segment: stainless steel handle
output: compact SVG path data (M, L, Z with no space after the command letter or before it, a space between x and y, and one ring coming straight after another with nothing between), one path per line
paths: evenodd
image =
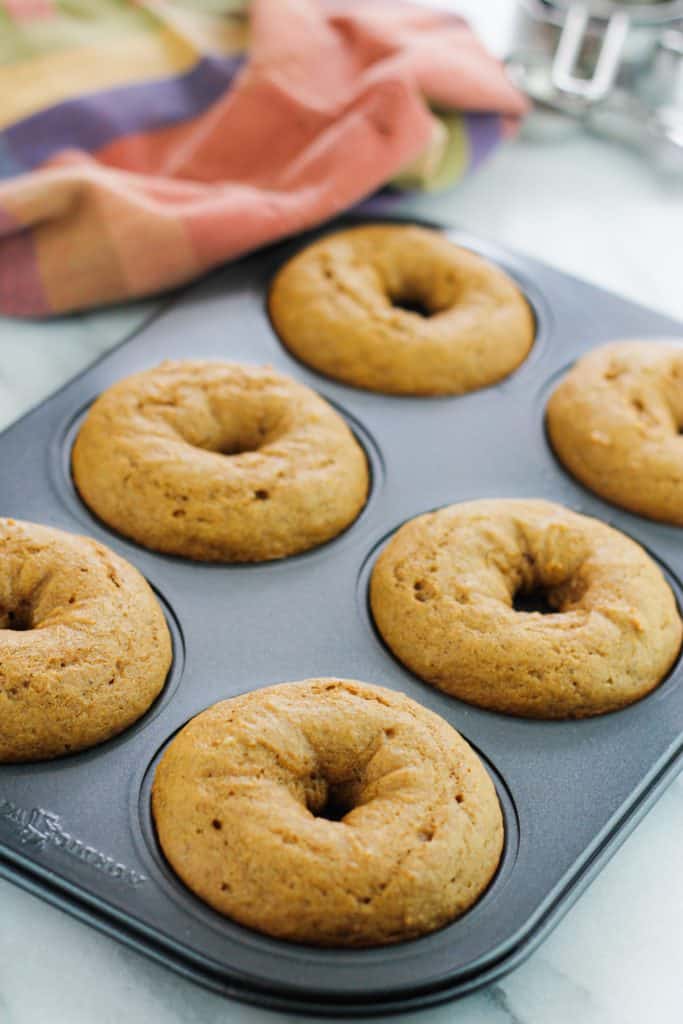
M581 4L572 4L568 9L552 65L552 84L560 91L590 103L599 102L607 96L614 83L630 24L629 14L623 10L617 11L610 16L605 25L604 35L592 77L583 79L576 74L576 67L591 19L589 9Z

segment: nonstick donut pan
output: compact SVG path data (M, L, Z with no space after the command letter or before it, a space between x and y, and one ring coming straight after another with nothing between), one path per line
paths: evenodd
M553 384L581 353L612 338L683 338L683 325L557 271L450 228L448 236L499 264L516 279L536 312L537 338L527 362L499 385L459 398L385 397L335 383L302 366L280 344L265 307L269 282L282 261L314 236L265 250L214 274L176 297L137 333L0 436L1 514L88 534L108 544L140 569L161 597L173 635L174 663L165 691L147 714L122 736L85 753L39 764L0 767L0 873L169 966L229 996L280 1009L347 1015L389 1012L433 1004L470 991L517 965L561 917L683 764L683 669L679 664L653 694L625 710L584 721L546 722L517 719L467 706L419 681L399 665L374 632L367 601L368 578L376 553L402 521L439 506L480 497L535 496L553 500L612 524L642 544L659 562L682 603L683 530L653 523L610 506L575 483L555 460L544 433L544 405ZM321 950L269 939L224 919L195 898L169 870L157 845L149 810L150 785L156 761L169 739L187 720L215 701L269 684L321 675L352 677L401 690L451 722L479 751L496 781L506 821L506 847L498 873L482 900L454 924L421 939L369 951ZM80 421L95 396L120 378L169 358L206 357L271 364L317 390L345 416L368 454L373 486L364 512L344 534L308 554L249 567L198 564L149 552L114 534L91 515L76 495L69 473L70 449Z

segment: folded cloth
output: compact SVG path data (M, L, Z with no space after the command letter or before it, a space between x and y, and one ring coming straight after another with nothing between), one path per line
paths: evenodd
M43 316L143 296L173 287L249 250L319 223L355 204L398 175L419 181L443 173L443 150L448 147L447 174L452 180L477 163L517 123L525 102L460 18L391 0L334 3L309 0L253 0L248 19L227 0L203 14L188 0L98 0L96 19L82 5L51 0L0 0L0 168L0 311L12 315ZM434 110L463 112L459 117L436 121Z

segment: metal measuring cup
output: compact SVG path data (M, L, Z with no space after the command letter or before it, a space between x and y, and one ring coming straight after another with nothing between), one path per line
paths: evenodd
M615 2L611 0L583 0L578 4L565 0L520 0L512 52L506 61L513 81L534 100L535 108L526 128L527 134L542 138L557 138L581 127L641 148L663 169L683 172L683 1L653 0L649 3Z

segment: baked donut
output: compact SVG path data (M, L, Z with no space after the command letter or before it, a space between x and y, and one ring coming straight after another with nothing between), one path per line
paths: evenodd
M365 454L341 416L313 391L270 368L227 363L174 361L127 378L107 390L92 406L76 440L72 456L73 480L83 500L100 519L122 534L151 549L197 560L244 562L277 559L315 547L339 534L357 517L367 499L369 474Z
M95 540L30 523L0 518L0 763L47 759L88 748L122 732L147 710L163 687L171 661L171 641L164 615L150 587L134 567Z
M360 388L387 393L413 395L461 394L490 385L509 375L525 359L534 341L535 325L531 310L517 287L504 272L472 252L453 244L440 232L410 225L376 225L354 228L322 237L285 264L275 277L268 300L272 322L284 345L300 360L328 376Z
M375 946L423 935L455 919L476 901L494 875L503 847L502 815L492 781L475 753L448 723L398 692L349 680L311 679L269 687L215 705L194 718L170 743L160 761L153 783L152 809L161 848L176 874L205 902L237 922L274 937L321 946Z
M644 696L661 682L675 662L681 643L681 623L674 597L660 570L639 545L607 525L543 500L474 500L414 518L399 529L375 563L370 583L371 610L380 633L397 658L422 679L469 703L510 714L538 718L578 718L615 710Z
M671 343L630 341L612 343L596 349L581 358L552 394L547 409L547 428L554 451L564 465L579 481L605 499L640 515L683 526L683 347Z

